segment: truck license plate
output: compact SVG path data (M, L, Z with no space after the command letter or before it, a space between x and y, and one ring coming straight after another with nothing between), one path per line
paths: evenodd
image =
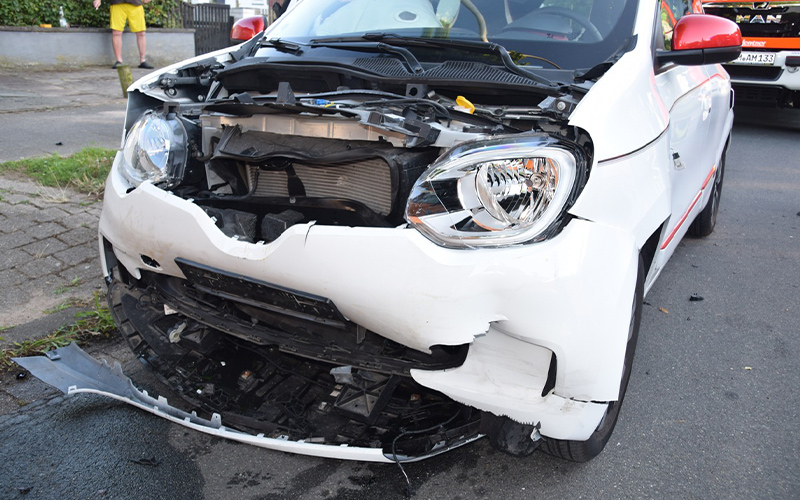
M775 53L753 52L742 52L739 57L731 62L734 64L761 65L774 65L775 57Z

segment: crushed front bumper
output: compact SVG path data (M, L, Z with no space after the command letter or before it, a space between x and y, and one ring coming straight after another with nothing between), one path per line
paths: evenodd
M108 179L100 224L101 252L110 247L117 261L136 279L145 271L186 278L178 263L181 259L200 263L244 277L329 299L347 320L398 343L427 353L432 346L472 344L465 363L457 368L436 371L412 370L411 375L420 384L440 391L456 401L525 423L541 423L541 435L561 439L586 440L602 418L608 401L617 400L639 256L632 234L580 219L572 220L558 236L540 243L499 249L455 250L438 247L412 228L357 228L299 224L291 227L271 244L251 244L226 237L199 206L146 183L128 193L115 167ZM554 389L544 392L553 355L557 361Z
M284 436L276 438L244 433L223 425L222 417L216 413L209 419L200 418L195 412L189 413L170 405L165 397L152 398L146 391L140 391L124 373L117 362L112 368L105 360L98 361L87 354L74 343L66 347L50 351L47 357L41 356L12 359L18 364L43 381L70 395L82 393L98 394L121 401L185 427L208 434L264 448L298 454L358 461L391 463L417 461L437 455L480 438L480 434L467 437L447 447L442 447L425 456L409 457L384 453L380 448L373 448L324 445L302 440L293 441Z

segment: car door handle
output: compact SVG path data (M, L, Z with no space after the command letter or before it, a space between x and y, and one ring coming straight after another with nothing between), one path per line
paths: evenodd
M711 95L707 93L704 93L701 99L702 101L702 120L705 121L711 113L713 100Z
M674 166L676 170L680 170L684 169L686 165L685 164L681 159L679 153L678 153L673 150L672 151L672 157Z

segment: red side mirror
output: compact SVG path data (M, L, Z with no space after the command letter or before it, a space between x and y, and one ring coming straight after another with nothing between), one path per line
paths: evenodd
M674 50L708 49L741 46L742 38L739 28L734 22L721 17L709 15L687 15L678 20L674 28L672 46Z
M661 65L672 63L682 65L700 65L722 63L736 59L741 53L742 36L738 26L730 20L720 17L702 14L690 14L680 18L674 26L672 42L672 50L657 50L657 63Z
M251 16L236 21L231 30L230 39L237 41L247 41L260 32L264 31L266 25L264 16Z

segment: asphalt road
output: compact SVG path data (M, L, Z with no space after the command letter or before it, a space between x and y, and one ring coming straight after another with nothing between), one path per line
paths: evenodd
M117 72L107 67L92 67L76 69L56 69L52 70L27 68L0 67L0 162L50 155L56 153L65 156L72 154L87 146L94 146L114 149L120 146L127 100L123 97ZM137 79L147 74L147 70L132 68L133 78Z
M0 116L0 120L7 118L0 127L3 136L2 143L9 145L0 149L0 162L11 161L25 158L45 156L56 153L62 156L68 156L81 150L84 146L103 147L112 149L120 147L122 128L125 117L125 106L117 103L102 103L73 108L60 108L47 111L20 112ZM50 127L50 122L69 122L71 127Z
M800 337L800 163L797 144L800 116L795 112L739 111L726 171L718 225L714 234L703 240L684 240L646 300L634 370L617 428L606 450L589 464L571 464L540 453L519 460L493 451L485 440L406 468L419 498L450 499L677 498L681 499L800 498ZM0 498L47 498L141 498L344 499L403 498L404 480L395 465L372 465L296 456L240 445L195 433L111 400L84 395L39 402L0 418ZM142 458L154 458L158 465L135 463ZM705 300L689 302L692 293Z

